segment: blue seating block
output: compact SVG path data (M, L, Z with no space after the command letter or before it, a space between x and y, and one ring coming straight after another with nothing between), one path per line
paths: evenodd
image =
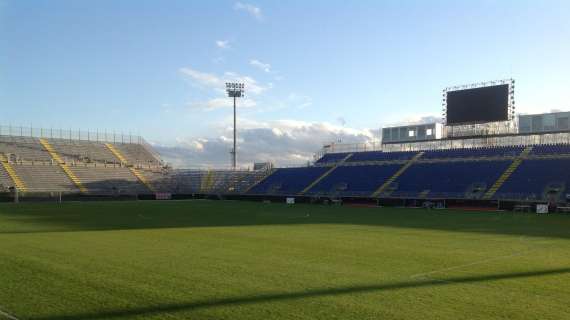
M470 186L476 183L483 184L490 188L511 163L508 159L500 161L465 161L449 162L427 163L416 163L409 168L396 180L397 189L390 195L400 197L417 197L423 190L429 190L429 197L439 197L460 198L464 197Z
M319 164L334 163L339 162L345 158L350 153L327 153L317 161L315 163Z
M302 167L298 168L283 168L279 169L263 181L251 189L248 193L253 194L295 194L300 192L328 170L331 168L326 167Z
M521 164L497 191L494 198L503 199L527 199L532 200L545 199L544 193L549 184L558 184L564 186L568 186L570 182L570 159L544 159L534 160L526 159Z
M376 165L354 166L341 166L337 168L330 174L309 190L308 193L313 194L327 194L325 193L361 196L369 196L397 171L403 165L399 164L393 164L389 165ZM339 191L337 186L345 184L346 189Z

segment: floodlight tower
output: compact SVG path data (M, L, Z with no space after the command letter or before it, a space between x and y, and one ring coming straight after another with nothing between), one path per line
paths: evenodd
M226 82L226 90L229 97L233 99L233 123L234 127L233 132L233 148L231 152L232 158L232 166L233 170L236 170L237 164L237 160L236 162L237 157L236 140L236 99L243 96L244 90L244 84L235 82Z

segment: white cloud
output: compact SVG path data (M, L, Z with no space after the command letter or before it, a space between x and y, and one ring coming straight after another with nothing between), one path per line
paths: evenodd
M223 88L225 85L224 80L213 74L201 72L190 68L180 68L180 72L185 75L198 84L208 87L213 88Z
M258 20L262 20L263 16L260 8L248 3L237 2L234 6L234 9L240 11L244 11L246 12Z
M218 40L216 41L215 42L216 46L221 49L227 49L231 48L228 40Z
M288 99L291 105L296 108L301 109L307 108L307 107L311 106L313 102L311 97L305 95L301 95L293 92L289 94Z
M250 65L251 65L267 73L270 73L271 71L271 65L267 63L264 63L258 60L254 59L250 60Z
M206 101L190 103L190 107L193 108L203 109L209 111L217 109L224 108L233 107L233 102L230 98L226 97L221 97L217 98L214 98ZM256 101L251 99L245 98L247 99L240 99L238 103L238 108L251 108L256 106Z
M369 143L375 139L376 132L368 129L361 130L343 127L324 122L308 122L293 120L280 120L264 122L240 118L238 122L238 161L241 167L251 166L254 161L271 161L280 166L303 165L312 160L314 154L326 144L340 140L345 143ZM174 146L155 145L156 150L162 155L164 159L176 167L197 168L219 168L228 167L230 162L229 152L232 142L232 120L230 116L225 120L217 124L212 130L212 137L179 138Z
M212 89L219 93L225 93L225 82L239 82L244 83L246 92L246 94L251 94L258 95L270 88L268 87L260 85L254 78L237 74L233 72L225 72L221 77L211 73L202 72L188 67L186 68L181 68L179 71L195 84L204 87L208 89Z
M403 120L391 123L386 124L386 126L398 126L415 125L433 123L441 123L442 121L442 116L432 115L434 114L428 115L430 114L426 115L415 115L411 116L403 117Z

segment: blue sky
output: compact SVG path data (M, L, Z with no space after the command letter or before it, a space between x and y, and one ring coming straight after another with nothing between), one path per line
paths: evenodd
M241 159L304 161L311 150L341 134L345 139L366 137L383 125L418 120L422 117L440 116L441 90L447 86L507 78L516 78L516 101L518 111L528 113L546 112L553 109L570 110L570 92L567 81L570 70L570 1L226 1L20 1L0 0L0 115L2 124L114 130L141 134L154 144L185 149L185 156L195 163L226 163L231 111L220 87L226 79L246 81L248 93L239 110L242 149L269 134L266 143L281 151L262 152L250 150L250 157Z

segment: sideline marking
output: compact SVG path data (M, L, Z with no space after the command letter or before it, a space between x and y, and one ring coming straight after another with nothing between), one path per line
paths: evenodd
M536 251L543 248L536 246L532 247L533 243L526 241L525 236L519 236L519 244L527 246L527 248L507 255L498 256L476 261L470 263L459 265L449 267L428 272L415 274L410 276L411 279L425 277L431 279L430 275L463 268L486 263L499 260L506 259L514 257L526 255L531 252ZM446 280L440 280L446 282Z
M19 320L18 318L6 312L2 311L2 309L0 309L0 318L3 317L4 317L10 320Z

